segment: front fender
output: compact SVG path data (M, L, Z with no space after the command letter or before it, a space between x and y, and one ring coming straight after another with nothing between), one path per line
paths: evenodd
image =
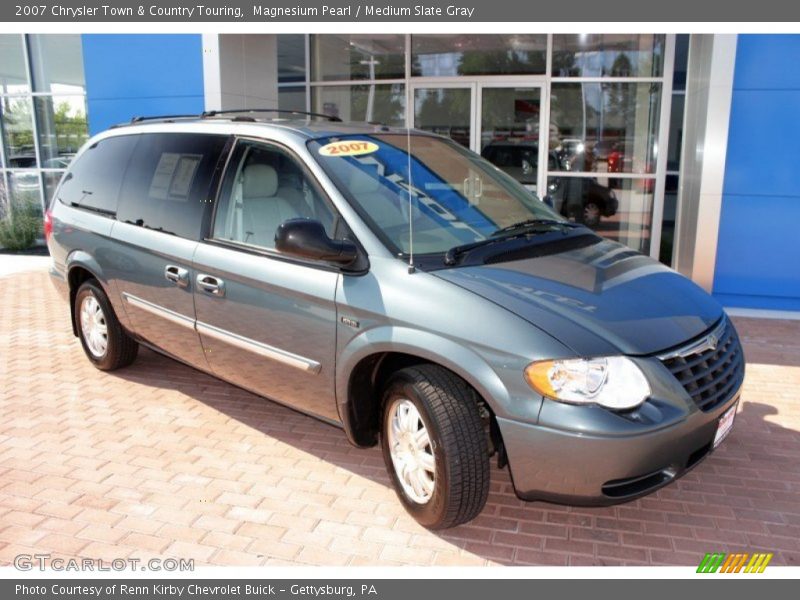
M510 391L499 375L483 357L469 347L431 332L399 326L383 325L365 331L354 337L339 351L336 369L336 395L339 414L350 437L349 408L350 397L349 390L350 377L357 365L364 359L372 355L388 352L403 353L419 357L442 366L452 371L473 387L489 405L495 415L511 417L508 409L515 407L513 416L519 418L520 407L525 411L527 420L536 421L541 402L531 397L526 398L524 403L519 402L518 395Z

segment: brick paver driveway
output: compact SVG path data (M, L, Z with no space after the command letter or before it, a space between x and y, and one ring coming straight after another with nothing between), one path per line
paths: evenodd
M339 430L255 396L144 349L133 367L107 375L92 368L71 334L67 312L42 271L4 276L0 288L0 563L7 564L19 553L48 552L62 556L103 558L169 556L197 559L197 564L312 564L335 565L390 564L448 565L453 564L697 564L705 551L775 551L774 565L800 563L800 322L736 319L749 359L747 380L734 431L723 447L683 479L647 498L612 508L572 508L517 500L506 471L493 470L490 500L483 514L472 523L443 533L426 532L405 514L390 487L378 450L354 450Z

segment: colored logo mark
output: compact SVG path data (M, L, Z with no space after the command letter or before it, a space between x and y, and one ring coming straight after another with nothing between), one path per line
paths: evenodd
M703 559L697 569L696 573L763 573L773 556L773 553L734 553L730 554L722 553L706 553Z

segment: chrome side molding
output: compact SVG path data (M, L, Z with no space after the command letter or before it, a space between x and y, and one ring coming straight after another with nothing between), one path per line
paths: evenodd
M128 303L149 313L187 328L195 329L195 319L176 312L130 294L123 292L122 296Z
M196 328L199 333L228 344L304 371L316 374L320 372L322 366L319 362L306 358L243 336L197 321Z
M312 374L318 374L321 370L321 363L237 334L199 321L123 291L122 298L131 305L163 319L187 328L196 330L200 334L241 349Z

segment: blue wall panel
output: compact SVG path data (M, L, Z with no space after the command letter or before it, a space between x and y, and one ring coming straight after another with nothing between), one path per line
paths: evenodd
M138 115L203 112L204 104L202 41L200 35L165 35L89 34L82 36L87 92L89 127L92 134L97 133L116 123L127 121Z
M726 306L788 310L800 310L800 177L800 68L800 35L740 35L738 42L721 217L713 293Z

